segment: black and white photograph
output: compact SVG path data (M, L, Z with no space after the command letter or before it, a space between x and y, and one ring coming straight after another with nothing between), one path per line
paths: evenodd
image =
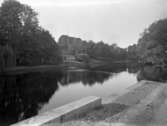
M167 126L167 0L0 0L0 126Z

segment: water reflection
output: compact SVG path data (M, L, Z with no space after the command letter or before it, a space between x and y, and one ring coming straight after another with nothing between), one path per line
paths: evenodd
M139 64L135 63L129 63L131 64L127 64L128 72L130 73L134 73L135 74L139 72L141 68L141 66Z
M2 77L0 79L1 84L0 87L0 124L2 125L7 124L5 125L10 124L37 114L39 109L41 108L44 103L48 102L50 98L58 88L57 83L61 76L60 74L52 73L30 73L32 74L27 74L14 76Z
M103 83L103 82L109 79L110 76L111 78L112 74L105 72L100 72L100 75L99 72L94 71L90 71L84 70L82 71L68 71L63 74L63 78L60 81L61 85L66 85L79 82L82 82L83 85L87 85L91 86L95 84L96 83L104 84Z
M77 82L82 82L84 86L85 85L90 85L90 86L96 83L97 82L102 84L105 80L109 78L110 74L105 73L91 72L86 71L74 72L71 71L62 73L53 72L33 73L14 76L1 76L0 79L1 84L0 87L0 125L10 124L29 117L36 115L43 105L47 103L53 94L59 89L58 85L58 81L59 82L64 86Z
M43 105L48 103L49 99L51 98L54 93L58 91L59 87L58 83L62 85L60 86L65 86L79 82L80 82L84 85L87 85L92 86L95 84L102 84L110 78L111 78L116 74L112 74L117 73L126 69L125 65L119 65L121 66L114 67L110 67L108 70L112 71L112 73L104 72L82 71L68 71L61 73L53 72L46 72L32 73L19 75L11 76L1 76L0 79L0 111L0 125L6 125L17 122L19 120L25 119L35 115L38 114L39 110L43 107Z
M122 89L127 87L129 83L136 83L136 73L138 73L137 77L138 81L146 79L146 80L150 80L163 81L167 80L167 69L157 68L159 67L147 66L141 67L137 64L112 64L112 65L101 67L93 71L84 70L72 71L65 71L61 73L55 72L54 71L46 72L33 73L11 76L1 76L0 79L0 125L5 126L18 121L19 120L25 119L38 114L41 109L46 110L43 108L52 103L50 103L51 98L53 102L53 106L58 104L61 105L69 102L79 97L79 95L87 96L88 95L96 95L102 96L107 93L111 94L114 90L117 92L122 91ZM68 91L71 91L71 93L67 94ZM73 88L74 89L65 88L67 87ZM66 96L70 94L72 96ZM48 108L45 109L48 110Z

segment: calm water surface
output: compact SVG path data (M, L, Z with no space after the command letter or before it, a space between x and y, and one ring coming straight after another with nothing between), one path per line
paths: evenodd
M92 96L106 97L110 96L113 94L120 94L120 93L125 91L126 88L136 83L137 81L136 76L135 74L131 74L126 71L118 73L106 73L100 72L82 71L70 71L66 74L69 74L64 78L66 82L67 80L66 84L62 82L58 82L59 90L54 93L47 104L44 105L39 111L39 112L43 112L48 110L65 104L70 102L84 97L94 95ZM71 76L78 76L76 81L72 82L70 82ZM86 80L89 76L90 78L90 80Z
M166 79L167 72L162 74L162 70L155 70L150 67L145 68L141 71L138 70L137 67L128 67L124 65L122 66L113 66L110 68L105 68L98 71L79 70L75 71L66 71L59 73L55 71L42 72L25 74L20 75L6 76L0 76L0 126L5 126L33 116L46 111L60 106L81 98L92 95L102 97L102 98L114 95L114 96L123 92L127 89L126 88L134 84L139 80L145 79L152 80L162 80Z

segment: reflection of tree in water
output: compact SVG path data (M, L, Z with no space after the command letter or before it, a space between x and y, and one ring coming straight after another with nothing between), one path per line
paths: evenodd
M62 85L65 85L73 83L81 82L85 85L91 85L89 86L96 84L94 83L98 83L103 84L104 82L105 81L114 76L115 74L112 73L119 73L127 70L127 68L129 69L128 72L131 71L129 72L137 73L137 72L139 68L138 68L135 64L133 68L132 65L127 66L129 65L126 63L113 63L111 64L110 64L98 67L91 69L91 71L79 71L81 72L77 71L78 72L74 71L71 71L65 72L61 81L60 81ZM96 72L98 71L105 71L103 72Z
M91 71L82 71L78 72L74 71L69 71L65 73L64 74L64 75L61 81L62 86L63 85L66 85L72 83L81 82L85 85L91 85L89 86L96 84L94 83L99 83L103 84L104 81L108 79L110 79L108 78L112 75L108 73L99 72Z
M37 114L39 109L43 106L42 105L48 102L50 98L58 88L58 87L57 83L59 79L60 81L61 75L57 73L30 73L32 74L16 75L18 76L2 77L0 79L1 84L0 87L0 124L7 123L9 124L17 122L18 120L27 118L33 116Z
M137 63L128 63L127 65L128 71L129 73L133 73L136 74L140 69L140 65Z
M140 71L137 77L137 78L140 82L140 80L144 80L159 81L163 82L167 81L167 68L158 67L154 66L146 65L148 66L143 66L143 67Z

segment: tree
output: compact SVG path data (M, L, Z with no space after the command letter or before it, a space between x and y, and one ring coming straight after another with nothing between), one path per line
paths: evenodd
M14 48L15 48L17 43L18 43L19 40L18 39L20 35L21 29L22 28L21 25L22 25L20 21L20 17L19 16L22 11L22 5L20 3L13 0L5 0L2 4L0 10L0 26L1 36L4 41L3 40L3 44L7 44L13 47Z
M167 19L164 19L157 21L150 25L149 28L144 31L141 37L138 42L137 49L138 47L138 54L140 58L143 63L148 63L162 65L166 65L167 63L167 30Z
M5 0L0 8L0 45L5 46L7 45L13 49L13 52L16 58L17 65L30 65L51 64L55 64L59 63L60 59L60 52L56 43L54 39L48 31L39 26L38 22L37 13L29 6L20 3L20 2L13 0Z
M79 38L71 37L64 35L60 37L58 43L64 55L65 54L70 55L77 56L77 59L84 59L81 57L79 58L79 56L87 56L90 58L99 60L108 61L123 61L127 59L127 49L124 49L119 47L115 44L110 45L106 44L102 41L96 43L92 41L86 41L82 40Z
M128 46L127 51L128 60L138 61L137 49L137 45L135 44Z

